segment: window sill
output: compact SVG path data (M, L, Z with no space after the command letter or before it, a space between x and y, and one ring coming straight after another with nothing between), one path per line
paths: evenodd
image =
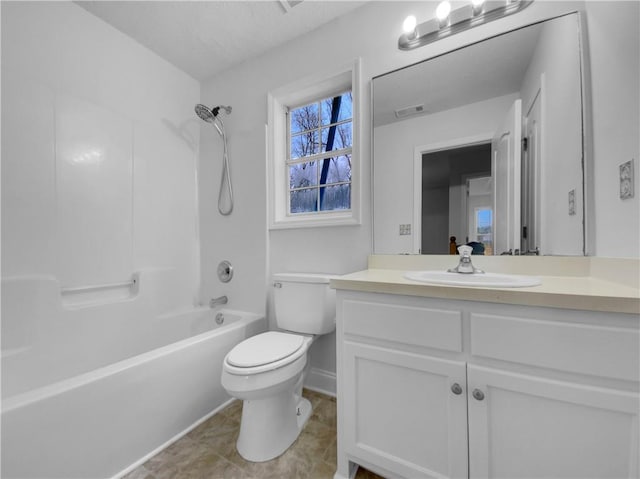
M360 220L354 216L353 211L342 213L330 213L325 215L303 216L293 216L272 221L269 226L269 230L291 229L298 228L332 227L337 226L353 226L361 224Z

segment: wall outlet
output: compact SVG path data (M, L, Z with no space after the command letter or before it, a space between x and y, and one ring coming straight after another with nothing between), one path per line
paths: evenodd
M575 189L573 189L569 191L568 196L568 214L571 215L575 215L576 213L575 200Z
M411 235L411 224L400 224L399 227L399 234L402 235Z
M624 163L619 166L620 176L620 199L626 199L633 198L634 194L634 158Z

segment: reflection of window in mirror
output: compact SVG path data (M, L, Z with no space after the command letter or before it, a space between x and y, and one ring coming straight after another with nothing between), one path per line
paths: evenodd
M491 255L493 251L493 222L494 218L493 205L492 178L489 174L485 176L479 175L467 178L466 182L467 212L467 243L474 248L473 254L480 254Z
M492 208L482 207L480 208L475 208L474 237L471 241L477 242L483 245L484 249L483 253L486 255L492 255L493 234L492 229Z

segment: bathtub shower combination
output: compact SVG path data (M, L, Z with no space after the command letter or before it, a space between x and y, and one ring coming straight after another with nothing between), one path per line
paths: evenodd
M60 284L52 277L23 277L2 279L2 477L91 478L118 477L158 451L225 405L230 398L219 383L224 357L239 342L266 329L266 323L262 316L232 310L201 308L186 310L167 309L167 300L159 304L158 298L170 296L170 272L155 271L136 274L133 282L121 286L121 298L100 302L95 297L81 299L82 294L61 294Z

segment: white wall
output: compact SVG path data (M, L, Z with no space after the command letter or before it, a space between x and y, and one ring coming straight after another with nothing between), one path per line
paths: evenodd
M593 201L595 242L590 253L597 256L614 257L640 257L640 251L640 133L640 3L636 1L622 2L590 2L586 3L587 20L586 25L589 36L591 95L593 122L593 178L594 196ZM635 195L633 199L620 200L619 195L619 165L633 158L635 159Z
M216 202L221 166L221 146L214 132L202 133L200 182L203 293L205 297L228 293L232 306L253 311L263 311L268 293L268 274L277 271L319 271L343 273L365 268L367 255L372 252L370 185L371 151L371 134L365 127L362 146L363 198L362 226L282 230L266 233L266 192L265 125L267 117L267 92L300 79L322 72L322 66L339 66L360 56L364 81L363 124L371 125L370 96L370 78L385 72L453 49L499 32L582 7L582 2L535 2L521 13L474 29L410 52L402 52L397 49L397 41L403 19L411 12L426 18L435 8L437 1L424 2L373 2L297 40L241 65L203 83L201 100L205 103L233 105L234 111L226 120L236 197L236 207L231 217L222 217L217 213ZM609 87L616 86L616 96L637 98L637 75L622 79L601 71L609 45L596 49L594 96L600 96L602 104L610 94ZM628 215L611 227L607 218L599 235L599 255L618 256L622 254L637 256L639 252L615 248L621 242L610 237L619 235L637 240L637 225L627 221ZM620 118L630 119L617 134L631 154L637 140L638 122L633 109L637 103L619 101L615 105L624 112ZM312 354L313 367L335 372L335 347L331 335L315 344ZM230 259L236 267L236 278L226 285L219 283L215 275L215 267L220 259ZM607 144L608 124L617 125L612 109L595 128L593 140ZM595 39L608 43L612 40L603 32L608 28L624 38L612 15ZM601 195L609 191L611 179L595 178L595 189ZM594 160L599 168L611 162L601 147ZM412 223L412 215L394 218L394 223ZM629 213L638 211L637 198L628 206ZM409 246L389 249L394 253L409 251ZM627 47L628 59L637 50ZM625 4L624 8L635 10L635 6Z
M47 275L57 278L64 287L126 281L133 272L153 268L171 268L178 287L176 302L186 306L198 300L199 252L197 225L196 162L200 131L192 109L199 99L201 87L195 80L71 2L2 2L2 276Z

